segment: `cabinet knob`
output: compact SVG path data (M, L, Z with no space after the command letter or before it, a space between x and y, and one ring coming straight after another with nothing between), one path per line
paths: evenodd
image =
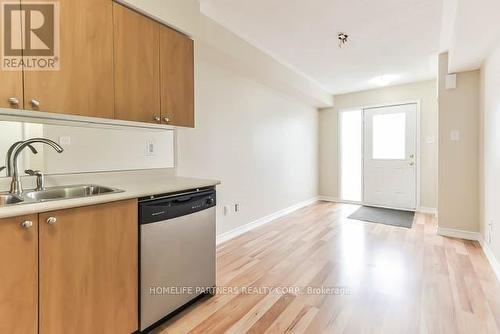
M165 123L169 123L170 122L170 118L166 117L163 118L163 119Z
M32 107L36 109L38 109L40 106L40 101L36 99L32 99L31 102Z
M161 121L161 120L160 116L154 116L153 120L154 118L154 122L155 121L158 123L162 122Z
M55 217L49 217L46 222L51 225L53 225L57 222L57 218Z
M32 227L33 226L33 222L31 221L25 221L21 223L21 227L26 228L24 229L28 229Z
M13 107L18 107L19 105L19 101L16 97L12 97L8 99L9 104Z

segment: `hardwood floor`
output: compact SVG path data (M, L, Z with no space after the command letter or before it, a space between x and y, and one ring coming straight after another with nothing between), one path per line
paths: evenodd
M322 333L500 333L500 286L478 243L437 236L437 220L428 215L418 214L412 230L351 220L346 218L357 206L320 202L220 245L217 252L218 286L240 289L234 293L223 293L201 300L173 318L155 333ZM245 287L292 287L291 291L278 293L238 293ZM308 287L337 287L326 294L304 294ZM294 287L302 288L298 293Z

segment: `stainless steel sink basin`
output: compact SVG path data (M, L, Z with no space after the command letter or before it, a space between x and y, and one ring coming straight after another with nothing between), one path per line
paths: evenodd
M6 192L0 193L0 207L3 207L11 205L30 204L51 201L69 199L90 197L123 192L123 190L107 187L95 185L75 185L71 186L52 187L41 191L29 190L25 192L20 196L14 195Z
M106 187L95 185L76 185L74 186L67 186L48 188L46 190L36 191L28 191L23 193L23 197L26 201L35 202L39 202L55 200L89 197L107 194L122 192L122 191L114 188Z
M6 193L0 193L0 206L3 206L15 204L23 202L23 198L22 198L18 196Z

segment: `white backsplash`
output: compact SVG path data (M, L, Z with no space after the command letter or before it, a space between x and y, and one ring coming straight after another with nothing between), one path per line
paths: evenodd
M0 147L0 166L3 166L4 157L9 146L17 140L38 137L50 138L64 147L64 152L60 155L49 147L41 144L34 144L40 154L34 155L26 149L19 162L19 170L29 169L38 169L47 174L63 174L114 171L173 168L175 163L175 152L174 148L175 136L174 129L153 129L111 126L93 127L84 127L60 125L5 122L0 121L0 137L2 145ZM0 175L5 176L5 172Z

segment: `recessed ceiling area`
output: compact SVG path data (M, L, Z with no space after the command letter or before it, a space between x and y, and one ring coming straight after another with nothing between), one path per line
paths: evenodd
M442 10L442 0L310 0L306 1L292 0L200 0L202 12L253 45L265 51L278 60L314 80L331 93L336 94L364 90L389 85L432 79L436 77L437 69L437 55L440 50L440 37ZM346 46L339 48L338 32L343 32L349 35L349 41Z

